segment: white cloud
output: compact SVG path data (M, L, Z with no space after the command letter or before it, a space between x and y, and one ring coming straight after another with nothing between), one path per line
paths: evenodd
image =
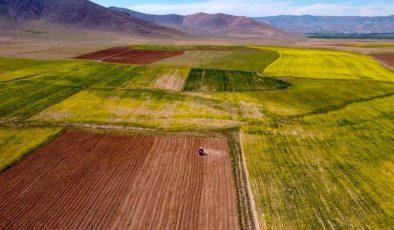
M341 4L327 4L321 3L302 6L294 4L294 2L290 1L256 0L245 0L241 1L231 0L206 0L206 1L194 3L166 4L161 3L157 4L140 4L129 7L130 9L146 13L155 14L170 14L172 13L185 15L199 12L214 13L226 13L235 15L258 16L285 15L323 15L338 16L349 15L372 16L384 16L394 14L394 6L387 6L387 4L357 6L350 4L343 3Z

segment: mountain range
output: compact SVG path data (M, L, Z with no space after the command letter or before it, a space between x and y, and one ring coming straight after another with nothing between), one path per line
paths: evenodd
M259 22L250 18L241 16L234 16L220 13L216 14L199 13L185 16L173 14L167 15L151 15L138 12L123 8L111 7L109 8L115 12L118 12L128 16L148 21L163 26L183 31L191 34L198 35L223 36L236 37L256 37L265 38L269 37L274 38L280 38L287 35L286 33L276 28L265 23Z
M147 36L180 36L186 34L180 31L157 25L148 21L126 16L94 3L87 0L0 0L0 13L4 17L18 21L32 21L43 22L58 25L84 29L88 29L106 31L120 31L136 35Z
M380 17L367 17L345 16L315 16L305 15L303 16L282 16L262 17L252 18L255 20L272 25L273 26L288 32L303 33L394 33L394 16Z
M87 0L0 0L0 32L4 33L16 25L26 24L26 28L41 22L52 25L80 29L121 33L129 35L144 37L170 38L181 37L200 37L204 36L215 37L249 38L260 39L278 39L291 37L295 34L328 32L339 33L347 32L352 33L394 33L394 16L382 17L330 17L308 16L282 16L250 18L219 13L215 14L199 13L185 16L173 14L167 15L158 15L146 14L122 8L113 7L107 8Z

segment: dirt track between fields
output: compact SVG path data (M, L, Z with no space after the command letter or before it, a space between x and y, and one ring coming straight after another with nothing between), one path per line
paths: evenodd
M110 63L129 64L150 64L159 61L163 59L169 58L183 54L186 51L182 50L173 50L175 51L167 50L149 50L133 49L125 47L115 47L109 49L87 54L77 57L77 59L84 59L97 60Z
M185 136L121 136L113 134L96 134L68 131L41 149L36 151L7 171L0 175L0 229L24 229L28 228L51 229L200 229L238 229L236 207L236 197L226 138L209 138ZM196 150L200 146L204 146L208 151L209 156L204 158L197 155Z

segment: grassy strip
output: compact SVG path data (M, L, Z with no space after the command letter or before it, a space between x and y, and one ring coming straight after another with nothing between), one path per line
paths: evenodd
M239 129L238 131L228 132L226 134L230 150L230 156L233 174L236 190L237 200L238 218L240 229L245 230L250 230L259 228L257 227L253 217L254 216L251 202L250 195L248 189L248 179L245 171L243 165L243 156L239 141Z

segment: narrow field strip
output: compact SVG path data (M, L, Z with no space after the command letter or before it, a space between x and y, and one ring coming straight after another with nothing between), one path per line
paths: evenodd
M289 88L290 84L284 81L275 78L265 77L261 76L254 72L242 71L219 70L211 69L199 69L195 68L190 71L184 90L187 91L263 91L283 89Z
M33 153L0 176L0 196L5 198L0 200L0 227L8 229L35 228L91 228L142 229L146 228L157 229L185 229L191 226L196 229L239 229L236 204L236 195L226 138L215 137L211 138L183 136L122 136L111 134L93 134L68 131L41 149ZM201 158L196 151L200 146L204 146L209 155Z

